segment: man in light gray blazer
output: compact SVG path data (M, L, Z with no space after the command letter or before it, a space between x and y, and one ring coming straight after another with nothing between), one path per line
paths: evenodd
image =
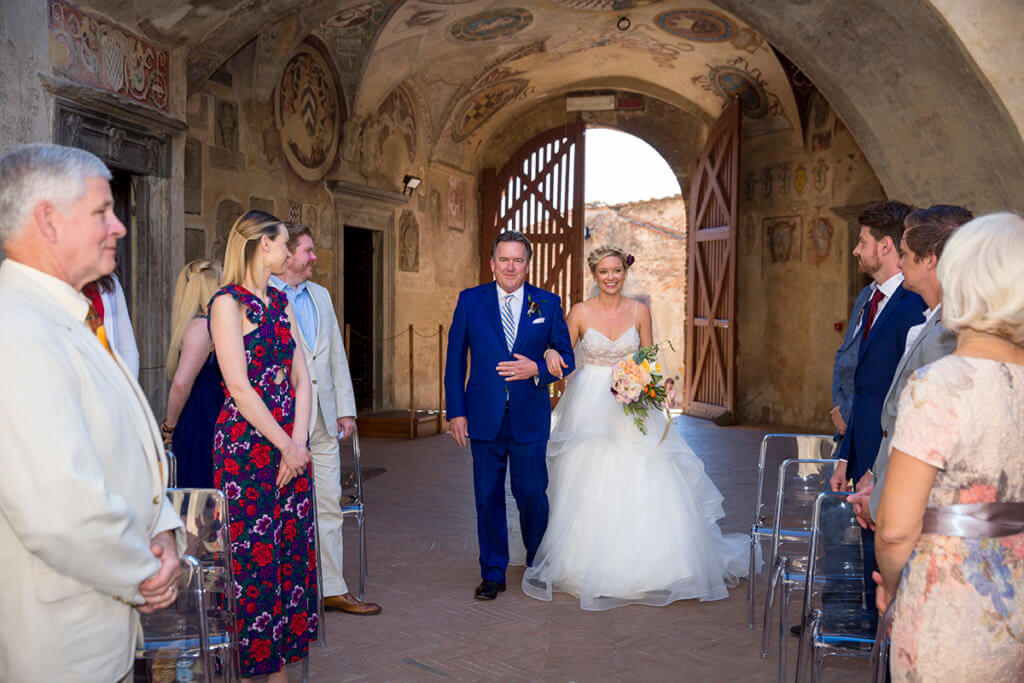
M936 273L937 263L946 242L959 226L971 220L972 215L966 208L944 205L936 205L929 208L911 212L904 221L906 227L901 243L901 263L905 286L921 295L928 307L925 313L925 322L908 330L905 351L897 367L883 404L881 415L882 440L873 466L857 485L857 494L849 499L859 507L862 521L869 525L876 517L889 457L890 445L897 416L900 397L911 375L918 369L952 353L956 347L956 335L943 327L941 319L941 289Z
M861 318L867 302L873 291L873 286L867 285L857 294L843 342L835 353L833 369L832 394L833 406L830 413L830 417L836 430L834 440L838 445L844 437L853 405L854 381L859 355L860 342L862 337L860 333Z
M340 506L342 491L339 440L351 436L355 429L356 406L353 386L338 322L328 290L310 280L316 259L311 230L308 226L284 223L289 232L287 269L281 278L272 276L269 283L286 294L298 321L314 394L309 431L317 505L319 546L325 608L361 615L380 614L380 605L361 601L349 592L343 574L342 516Z
M113 270L116 241L127 233L114 214L108 170L98 158L82 150L52 145L25 145L0 158L0 240L7 257L0 269L0 464L0 681L120 681L131 674L140 614L166 607L176 599L183 526L165 495L167 467L159 428L142 390L125 363L107 344L100 319L80 288Z

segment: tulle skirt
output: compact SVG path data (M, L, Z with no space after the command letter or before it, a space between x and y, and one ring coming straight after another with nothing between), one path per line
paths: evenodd
M610 368L586 365L574 373L554 413L548 453L550 515L547 529L532 567L526 569L522 585L525 593L540 600L551 600L553 590L577 595L584 610L604 610L628 604L662 606L681 599L717 600L728 597L727 589L748 573L749 536L722 533L716 522L724 516L721 494L706 474L702 463L674 428L659 445L667 421L664 416L651 410L646 419L647 435L641 433L609 392Z

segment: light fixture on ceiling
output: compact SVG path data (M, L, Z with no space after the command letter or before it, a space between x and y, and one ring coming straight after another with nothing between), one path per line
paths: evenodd
M625 31L629 29L631 25L631 22L628 16L623 16L618 19L616 25L619 31Z
M403 194L411 196L420 185L422 182L421 178L406 174L403 179Z

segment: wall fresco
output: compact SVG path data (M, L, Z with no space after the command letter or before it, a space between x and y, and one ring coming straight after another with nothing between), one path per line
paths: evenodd
M485 42L507 37L518 33L528 27L533 21L533 15L528 9L511 7L483 11L460 20L452 24L448 30L450 36L459 42Z
M467 99L464 103L459 106L453 119L451 134L452 139L456 142L461 142L469 137L503 107L521 95L529 85L527 80L515 78L493 84L481 90Z
M284 156L293 170L305 180L315 181L323 177L335 161L342 123L340 105L332 70L318 50L309 44L301 46L287 65L274 94L274 120L280 135Z
M655 19L656 25L664 31L676 37L698 42L714 43L727 41L731 39L736 31L735 24L727 17L721 13L705 9L684 9L670 11L659 14Z
M51 0L48 9L49 43L51 64L55 73L70 80L98 88L165 111L168 109L169 71L168 52L116 26L94 18L63 2Z

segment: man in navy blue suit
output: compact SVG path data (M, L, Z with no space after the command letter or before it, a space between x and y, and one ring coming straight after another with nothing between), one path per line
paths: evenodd
M856 482L868 476L882 438L881 421L882 405L904 350L908 329L924 321L925 302L919 295L904 288L898 246L903 235L904 219L914 209L895 200L869 206L857 217L861 225L859 241L852 253L858 258L860 271L872 277L872 294L861 310L855 333L861 336L854 379L853 405L848 426L837 455L840 461L831 481L833 491L850 490L849 480ZM874 557L873 532L864 528L862 536L866 594L869 613L877 618L874 598L875 586L870 573L877 569Z
M532 252L531 243L519 232L506 231L492 243L490 266L496 281L461 291L450 328L444 381L450 433L460 447L471 440L482 583L475 589L475 598L493 600L505 587L505 573L509 559L505 501L505 470L510 469L511 487L518 507L528 566L534 557L547 526L548 515L546 449L550 431L550 402L548 385L559 379L548 372L542 354L552 347L563 357L567 374L574 369L574 358L559 296L525 283ZM466 382L467 354L471 357L469 377Z

